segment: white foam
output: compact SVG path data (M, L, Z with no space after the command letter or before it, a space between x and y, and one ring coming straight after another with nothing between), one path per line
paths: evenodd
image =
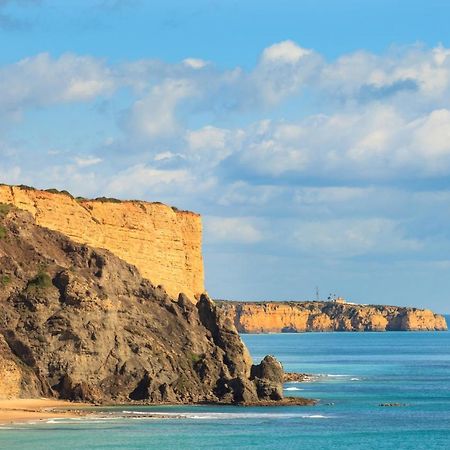
M324 376L331 378L343 378L350 377L350 375L338 374L325 374Z
M302 418L329 418L329 417L317 415L308 415L297 413L241 413L219 412L154 412L150 411L146 412L140 411L122 411L123 414L130 415L134 415L141 418L145 415L150 419L154 418L169 419L180 418L198 420L224 420L247 419L279 419Z
M319 419L327 419L332 418L331 416L315 415L311 415L307 416L304 416L304 418Z
M296 387L288 387L283 389L286 391L302 391L305 390L297 387Z
M352 381L360 381L360 378L355 377L353 378L349 379Z

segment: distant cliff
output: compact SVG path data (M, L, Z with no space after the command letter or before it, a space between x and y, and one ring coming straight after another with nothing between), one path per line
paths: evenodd
M138 268L142 275L156 285L162 284L170 295L175 296L182 292L192 299L204 292L204 273L201 249L202 231L201 219L199 215L191 212L178 210L160 203L151 203L140 201L120 201L112 199L100 199L94 200L74 199L70 194L37 190L25 187L0 185L0 203L11 204L32 214L37 224L62 233L77 242L106 249Z
M323 302L249 302L215 301L224 310L230 319L234 321L237 330L242 333L297 332L332 331L442 331L447 330L447 325L444 317L429 310L402 307L378 305L357 305L345 303Z

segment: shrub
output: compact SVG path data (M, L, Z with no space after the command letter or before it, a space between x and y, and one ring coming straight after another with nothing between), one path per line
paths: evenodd
M193 364L196 364L203 360L205 357L205 355L203 354L190 353L189 356L190 359Z
M33 279L28 282L27 289L28 291L33 290L41 290L46 289L52 286L52 280L50 276L46 273L42 271L39 271L39 272Z
M2 203L0 203L0 218L5 217L7 215L11 208L11 205L6 204Z
M6 286L11 282L11 278L7 275L4 275L0 276L0 283L2 286Z
M5 227L1 225L0 226L0 239L5 239L7 235L7 231Z
M94 199L94 201L106 203L106 202L113 203L122 203L122 201L118 199L114 198L106 197L98 197Z
M65 195L71 198L73 198L72 194L65 190L60 190L53 188L49 188L51 189L46 189L45 191L50 193L59 194Z
M16 186L20 188L20 189L34 191L37 189L31 186L21 184L21 185Z

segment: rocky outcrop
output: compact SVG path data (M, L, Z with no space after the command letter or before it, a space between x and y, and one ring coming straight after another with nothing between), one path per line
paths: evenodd
M327 331L438 331L447 330L447 325L444 317L429 310L402 307L379 305L362 305L328 302L244 302L218 301L217 303L234 323L240 333L298 332Z
M0 185L0 203L11 204L32 214L37 224L62 233L79 243L106 249L138 268L142 275L157 285L161 284L170 295L176 296L183 291L190 299L198 298L204 290L204 274L201 248L202 228L200 215L191 212L178 210L160 203L151 203L139 201L119 201L112 199L85 200L80 198L75 199L68 193L41 191L26 187Z
M36 225L30 213L0 204L0 397L36 397L43 396L95 402L162 402L181 403L196 402L253 403L281 400L282 367L274 358L267 358L255 367L231 320L204 294L195 305L182 293L175 299L140 275L138 269L107 251L74 242L62 234Z

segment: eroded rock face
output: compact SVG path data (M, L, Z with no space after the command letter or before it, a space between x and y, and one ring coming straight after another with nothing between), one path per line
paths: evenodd
M436 331L447 330L447 325L444 317L429 310L381 305L357 305L326 302L238 302L218 301L217 303L234 323L238 331L244 333L293 332L326 331Z
M0 212L0 340L0 397L35 396L53 396L66 399L99 402L126 402L133 401L156 402L255 402L274 399L279 379L271 379L271 372L265 371L258 380L251 376L252 362L232 322L205 294L195 306L184 294L175 299L142 277L137 269L105 250L96 249L76 243L59 233L37 226L29 213L14 209L7 213L4 208Z
M0 203L11 204L32 214L37 224L62 233L79 243L106 249L138 268L143 277L151 280L157 285L161 284L169 294L176 297L180 292L184 292L190 299L198 298L204 290L204 274L201 248L202 228L200 215L186 211L180 211L160 203L151 203L139 201L113 202L108 201L76 200L70 196L64 194L3 185L0 189Z

